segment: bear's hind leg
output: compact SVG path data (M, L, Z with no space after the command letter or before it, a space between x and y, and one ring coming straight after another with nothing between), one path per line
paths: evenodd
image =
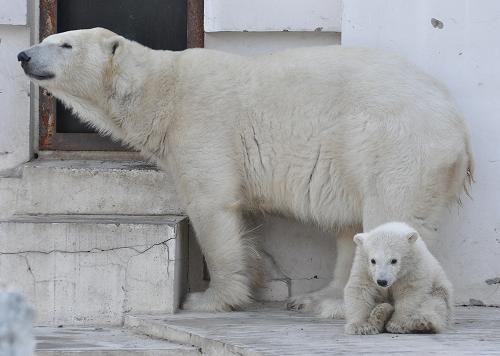
M340 230L336 237L336 260L332 280L325 288L311 293L295 296L290 298L287 303L287 308L313 313L318 316L325 318L329 318L342 319L345 315L343 301L344 288L349 278L351 268L355 250L355 245L353 241L354 235L361 230L361 227L347 227Z
M411 316L406 323L407 332L412 333L438 333L443 330L446 326L446 322L439 314L432 310L423 310L415 312Z
M431 295L431 297L423 303L421 307L411 320L412 324L411 328L420 333L438 333L445 329L451 318L450 311L447 305L447 301L440 296Z

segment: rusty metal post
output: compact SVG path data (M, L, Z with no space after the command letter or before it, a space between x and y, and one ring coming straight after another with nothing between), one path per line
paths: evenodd
M39 147L42 150L52 149L53 139L56 132L56 103L55 98L48 94L46 90L40 88L39 93L39 136L40 134ZM41 41L48 36L57 32L57 0L40 0L40 27L39 31L40 35L39 40Z
M187 48L204 48L204 0L187 0Z

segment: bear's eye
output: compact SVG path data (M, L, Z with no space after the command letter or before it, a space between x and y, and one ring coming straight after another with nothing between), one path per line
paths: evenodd
M73 47L68 43L63 43L60 47L68 49L70 49Z
M374 265L376 264L376 263L375 259L372 258L370 262Z
M391 261L391 265L392 263L393 265L397 263L397 259L392 259Z

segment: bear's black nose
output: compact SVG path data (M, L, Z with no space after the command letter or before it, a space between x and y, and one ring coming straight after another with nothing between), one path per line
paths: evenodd
M29 62L31 58L32 57L30 57L26 54L27 53L23 51L19 53L17 57L18 61L25 63L25 62Z
M380 286L385 287L387 286L387 281L385 280L377 280L377 284Z

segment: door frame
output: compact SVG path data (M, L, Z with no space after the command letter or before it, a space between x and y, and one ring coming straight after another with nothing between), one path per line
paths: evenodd
M123 151L124 149L121 145L95 133L58 133L56 129L56 99L44 89L40 87L39 94L39 150L80 151ZM187 48L204 47L204 0L187 0ZM40 43L45 38L57 32L57 0L40 0L39 39Z

